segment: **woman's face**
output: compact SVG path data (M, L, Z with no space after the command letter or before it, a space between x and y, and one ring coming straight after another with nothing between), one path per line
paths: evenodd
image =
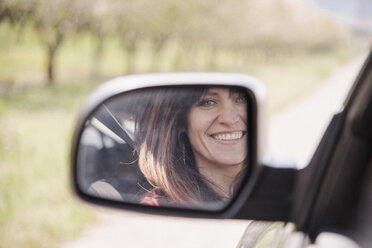
M197 163L199 167L204 165L224 167L228 166L241 165L246 157L247 151L247 99L245 95L241 93L232 91L228 88L217 87L215 88L209 88L197 103L192 106L188 115L188 135L194 154Z

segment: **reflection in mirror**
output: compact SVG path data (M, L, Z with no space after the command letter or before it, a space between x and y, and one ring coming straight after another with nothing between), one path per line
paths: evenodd
M89 118L81 135L78 154L78 181L80 189L87 194L102 198L146 205L215 210L223 208L228 202L249 170L247 146L248 134L247 126L249 98L244 89L236 87L191 86L173 86L142 89L124 93L105 102Z

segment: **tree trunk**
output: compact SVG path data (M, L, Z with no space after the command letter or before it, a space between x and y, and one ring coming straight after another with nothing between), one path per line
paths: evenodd
M39 28L39 33L41 40L43 44L46 48L46 67L47 85L51 87L54 83L55 79L55 64L56 54L64 37L62 33L58 32L58 31L52 35L55 35L54 39L50 39L46 38L48 34L42 33L47 31L40 29Z
M101 64L104 46L105 40L103 36L102 35L98 35L97 37L97 41L93 56L92 65L92 67L90 73L90 78L94 80L100 78L101 76Z
M125 73L127 74L131 74L135 73L136 69L136 49L132 48L130 48L126 50L126 55L125 60L126 58L126 64Z
M93 55L92 64L90 75L90 78L94 80L95 79L99 78L101 75L101 70L100 72L101 66L101 62L103 53L104 43L104 39L102 36L98 36L96 45L95 50Z
M156 72L157 71L161 68L160 63L162 60L161 54L166 46L167 41L168 41L167 37L161 37L163 38L156 39L153 41L154 45L154 50L153 50L151 67L152 71Z
M47 82L48 86L52 86L54 84L55 76L54 72L55 64L55 54L57 47L51 46L48 47L47 68Z
M126 68L124 68L124 73L128 74L132 74L136 72L136 55L137 50L140 40L140 36L138 32L136 31L131 31L133 32L125 33L125 34L122 38L122 43L125 54L125 64Z

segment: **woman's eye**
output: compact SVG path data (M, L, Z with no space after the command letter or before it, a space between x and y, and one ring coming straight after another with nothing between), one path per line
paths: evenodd
M247 102L247 97L245 96L239 96L236 100L237 103L246 104Z
M209 99L203 99L205 100L201 100L198 105L201 106L211 106L217 103L213 100Z

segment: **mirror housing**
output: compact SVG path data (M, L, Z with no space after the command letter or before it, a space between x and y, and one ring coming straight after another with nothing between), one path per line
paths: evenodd
M294 170L288 169L276 169L264 166L263 162L265 155L265 114L264 109L265 89L261 83L256 79L247 75L218 73L159 73L128 76L116 78L101 85L87 98L79 115L73 137L71 155L71 174L73 190L83 200L94 204L147 213L180 216L211 218L244 218L268 220L283 220L289 217L288 209L289 199L283 201L282 194L278 199L273 186L277 189L285 187L287 191L280 191L284 194L291 194L293 188ZM165 207L156 207L121 201L111 198L105 198L87 193L81 186L79 175L79 146L81 142L83 132L87 122L103 104L116 97L130 92L157 87L186 87L184 86L229 87L239 87L244 89L249 98L249 116L248 125L250 130L248 150L249 158L249 165L255 169L241 181L241 185L228 204L219 209L210 209L206 208L194 209L164 206ZM270 215L262 214L271 208L276 209L275 214ZM278 180L284 175L288 177L285 184ZM265 191L259 189L274 189ZM272 184L276 180L277 184Z

